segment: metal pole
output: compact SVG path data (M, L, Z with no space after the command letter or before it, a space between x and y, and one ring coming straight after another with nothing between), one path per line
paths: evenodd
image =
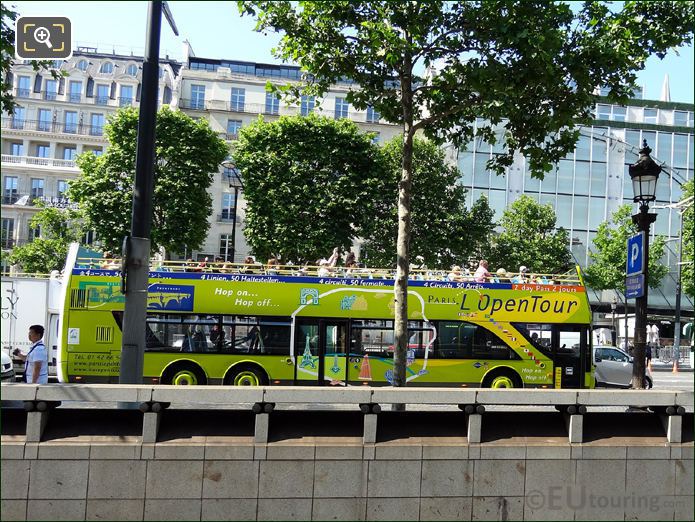
M632 388L640 389L644 388L645 373L646 367L646 332L648 301L649 261L649 231L650 225L656 220L656 213L648 213L648 205L644 201L640 206L640 212L632 216L632 221L638 225L638 231L645 231L644 250L644 291L641 297L636 298L635 324L633 373L632 376Z
M237 212L238 198L239 188L235 186L234 189L234 194L235 196L234 201L232 227L232 235L231 239L232 247L232 257L231 262L233 263L235 262L236 248L235 240L236 232L237 216Z
M136 158L136 168L131 223L131 237L126 240L123 254L124 258L126 283L125 288L126 292L119 380L123 384L134 384L142 382L146 339L146 316L150 245L150 238L155 155L155 132L156 122L159 51L162 11L162 0L154 0L149 3L148 10L147 39L143 65L143 78L138 130Z
M683 248L683 241L682 237L683 231L683 218L684 208L680 212L680 235L679 252L677 268L675 315L674 350L677 352L673 355L678 358L680 358L681 331L681 297L682 293L681 272Z

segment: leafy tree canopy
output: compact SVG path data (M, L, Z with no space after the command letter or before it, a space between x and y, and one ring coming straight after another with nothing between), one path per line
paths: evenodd
M314 262L320 258L329 256L334 247L349 248L356 236L354 224L362 222L371 212L372 198L382 176L377 145L349 119L336 120L312 115L308 117L282 117L271 123L262 119L242 128L234 152L234 162L243 174L247 206L244 233L254 253L261 257L279 256L283 261Z
M682 242L680 246L682 250L682 262L683 262L681 274L682 290L692 298L695 297L695 290L693 264L693 259L694 247L693 238L695 226L693 198L695 180L692 179L683 185L683 193L681 201L691 198L689 204L685 204L685 208L682 210L683 215Z
M470 211L466 209L465 200L466 191L459 181L460 174L457 168L447 164L443 151L430 140L415 137L413 144L413 168L412 231L410 239L411 256L421 256L428 267L447 268L454 264L462 264L471 256L477 256L486 249L494 225L492 221L494 214L485 197L478 200ZM374 210L358 228L359 234L364 240L363 247L368 256L368 263L372 266L392 266L396 257L396 246L393 239L397 234L398 214L396 205L403 153L403 140L397 136L380 150L385 166L384 176L373 181L379 185L368 196L373 202Z
M593 242L596 251L590 250L589 255L590 263L585 272L585 278L587 285L597 290L618 289L624 292L625 286L627 259L627 242L628 238L638 233L637 225L633 223L631 218L632 210L630 205L623 205L612 215L611 220L600 224ZM648 286L656 289L668 272L668 266L661 263L665 247L665 240L663 236L657 236L650 242L649 251L649 275Z
M212 182L213 176L229 153L228 145L212 131L205 120L196 121L178 111L173 111L165 106L158 113L156 123L156 153L151 240L152 251L157 250L160 246L171 252L180 252L200 248L206 237L209 226L208 219L212 212L212 200L207 190ZM105 249L119 252L124 238L131 230L132 195L135 171L138 121L138 111L132 107L119 110L109 120L104 130L110 145L101 157L86 153L78 156L77 163L83 173L69 184L68 197L79 205L87 220L89 228L95 230Z
M30 219L29 225L33 228L40 230L40 236L29 243L13 248L7 259L10 264L19 265L22 271L29 273L36 273L47 274L54 270L63 270L70 242L79 242L84 232L83 221L78 211L71 209L63 209L45 206L43 202L35 202L42 209Z
M14 64L15 50L15 32L14 23L18 15L16 11L2 2L0 5L1 17L0 44L0 68L2 79L0 89L0 109L5 112L13 115L16 103L12 94L12 81L11 69ZM34 70L49 70L52 76L57 79L68 74L51 69L51 61L45 60L43 61L31 61Z
M498 268L503 267L510 272L516 272L521 265L526 266L530 272L549 274L562 273L571 268L572 264L569 248L569 237L567 231L562 228L556 229L556 213L550 204L542 205L528 195L523 195L505 210L499 224L503 230L494 240L493 252L490 256L490 266Z

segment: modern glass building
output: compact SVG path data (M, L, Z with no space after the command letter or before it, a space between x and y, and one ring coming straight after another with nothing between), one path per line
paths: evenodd
M656 193L657 201L651 206L658 215L651 233L665 235L668 239L664 262L671 268L660 289L649 291L649 313L672 317L675 306L681 227L679 210L667 207L680 201L682 184L693 177L695 154L693 127L694 107L690 104L634 99L626 107L597 102L593 124L581 127L581 135L575 151L562 159L542 181L531 177L524 156L517 157L505 176L496 176L487 171L486 162L494 154L501 152L500 145L491 145L480 140L474 141L458 153L458 165L469 193L469 206L482 195L486 195L499 220L505 208L523 194L531 195L543 204L551 204L556 210L558 227L568 229L571 239L571 250L579 265L586 267L598 226L610 218L614 211L623 204L632 204L633 192L627 166L637 161L642 140L646 140L653 151L652 158L663 167ZM595 310L609 310L614 292L593 292L592 300ZM683 312L692 317L693 301L684 295L681 301Z

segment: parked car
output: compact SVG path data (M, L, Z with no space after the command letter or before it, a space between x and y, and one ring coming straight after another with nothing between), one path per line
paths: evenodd
M631 384L633 365L633 358L621 349L610 346L597 346L593 348L594 356L596 385L598 387L614 387L629 388ZM651 389L653 385L653 380L651 371L647 366L645 374L645 388Z
M15 373L12 360L8 354L4 351L0 351L1 355L1 367L2 365L1 378L2 382L8 381L9 382L16 382Z

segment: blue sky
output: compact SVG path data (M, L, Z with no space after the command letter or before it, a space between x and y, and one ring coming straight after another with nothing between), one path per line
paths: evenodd
M253 32L253 20L247 17L241 18L234 2L192 1L170 1L170 6L181 36L177 38L163 21L161 45L162 56L168 53L171 58L182 60L182 43L184 38L189 40L196 55L202 57L234 59L277 64L270 51L279 39L273 32L266 36ZM144 51L147 1L108 2L102 1L82 2L53 1L49 2L19 1L9 3L16 6L21 15L43 16L52 15L66 16L72 20L74 44L98 47L100 51L115 49L117 53L142 55ZM693 103L694 85L694 66L693 47L680 49L680 57L672 52L662 61L654 57L647 62L647 67L639 75L639 83L645 86L645 98L659 99L665 73L670 75L671 101Z

